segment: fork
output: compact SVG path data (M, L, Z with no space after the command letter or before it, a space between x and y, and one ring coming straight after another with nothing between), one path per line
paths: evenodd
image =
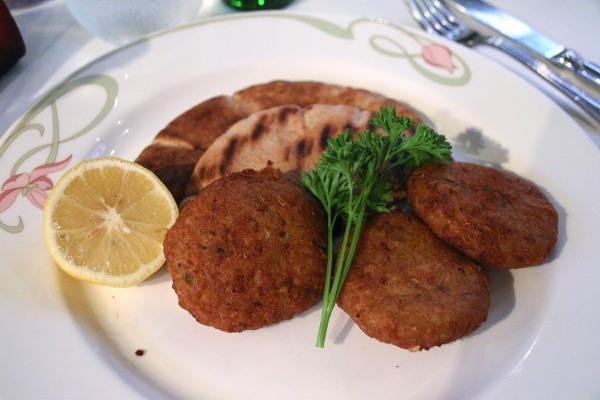
M532 70L577 104L593 118L600 125L600 101L596 100L579 88L563 79L552 67L520 47L497 36L485 36L473 30L456 18L450 10L439 0L405 0L414 18L423 28L428 33L443 37L470 47L480 44L492 46L508 54Z

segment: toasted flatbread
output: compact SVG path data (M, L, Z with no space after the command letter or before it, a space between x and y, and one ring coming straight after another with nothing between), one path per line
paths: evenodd
M381 107L390 105L396 108L398 114L407 116L416 121L422 120L416 111L404 103L367 90L309 81L275 81L267 83L255 85L239 91L230 96L223 95L211 98L182 113L159 132L152 143L141 152L136 161L153 171L167 186L177 201L184 199L189 179L199 158L210 145L236 122L247 117L256 112L278 106L289 104L294 104L302 107L314 104L345 104L371 111L378 112Z
M370 121L376 113L351 106L343 105L317 104L304 107L293 105L284 105L257 112L235 124L215 141L200 158L191 177L187 195L192 195L211 182L224 176L247 169L260 170L269 164L283 172L304 172L313 168L321 156L329 139L348 129L356 132L370 128Z

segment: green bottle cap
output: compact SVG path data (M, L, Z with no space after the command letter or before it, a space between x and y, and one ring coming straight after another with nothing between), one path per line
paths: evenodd
M293 0L223 0L227 5L237 10L244 11L260 10L273 9L277 9L282 8L288 5Z

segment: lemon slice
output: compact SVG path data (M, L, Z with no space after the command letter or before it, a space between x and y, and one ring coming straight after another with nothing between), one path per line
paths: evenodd
M118 158L106 157L86 160L74 166L59 179L47 197L43 212L43 229L45 241L54 260L66 272L76 278L97 284L115 287L126 287L140 283L164 265L163 240L166 232L174 223L178 215L178 207L171 194L161 181L151 172L138 164Z

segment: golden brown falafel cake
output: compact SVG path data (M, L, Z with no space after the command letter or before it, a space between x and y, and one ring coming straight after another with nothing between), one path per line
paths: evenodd
M540 264L546 260L557 242L558 232L558 214L550 201L533 183L512 174L481 165L461 162L455 162L446 165L435 163L427 164L412 171L408 181L408 195L412 206L416 212L438 237L476 261L488 267L503 268L518 268Z
M385 343L389 343L413 351L424 350L460 339L477 329L486 319L490 305L490 292L489 281L478 265L436 237L427 226L414 215L399 210L375 215L362 229L361 237L353 263L337 303L367 335Z
M233 174L215 181L201 190L182 211L177 222L167 233L164 243L167 267L173 279L173 287L178 296L180 305L194 316L198 322L230 333L256 329L290 318L308 309L321 299L327 262L326 221L323 209L311 195L295 183L282 177L278 170L267 168L259 172L248 170Z

